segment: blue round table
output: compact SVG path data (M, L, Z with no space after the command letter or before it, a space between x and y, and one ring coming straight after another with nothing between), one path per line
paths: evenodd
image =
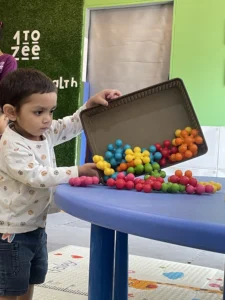
M127 300L128 296L128 234L131 234L151 239L199 249L221 253L225 253L225 196L224 192L225 182L225 178L214 178L200 177L198 181L208 181L212 180L220 183L224 186L222 190L212 195L200 195L173 194L153 193L147 194L134 191L118 190L102 186L81 187L77 188L66 185L62 185L57 187L55 195L55 202L62 210L76 217L91 223L90 267L89 274L89 300ZM116 235L116 247L115 244L115 233Z

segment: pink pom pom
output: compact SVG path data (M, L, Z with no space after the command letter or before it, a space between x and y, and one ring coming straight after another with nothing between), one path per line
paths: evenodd
M93 183L92 177L86 177L86 179L84 181L85 184L88 185L92 185Z
M115 183L117 189L123 189L125 187L126 183L124 179L117 179Z
M192 194L195 193L195 187L191 186L193 185L189 185L186 187L186 191L188 194Z
M74 186L73 182L73 178L70 178L69 183L71 186Z
M81 181L82 182L86 180L86 176L83 176L79 177Z
M117 179L124 179L125 178L125 174L123 172L120 172L119 174L118 172Z
M78 176L77 178L73 178L72 180L73 186L77 186L77 187L81 185L81 183L82 183L80 178Z
M107 185L110 187L116 186L115 185L115 180L113 178L109 178L107 181Z
M131 173L129 173L125 178L126 181L134 181L135 179L135 175Z
M129 180L129 181L126 182L126 187L128 190L132 190L134 187L134 181Z
M93 176L95 177L92 177L92 180L93 184L97 185L98 183L99 185L99 181L100 181L98 177L97 176Z
M201 185L202 184L197 184L195 192L197 192L195 193L200 195L203 194L205 191L205 186Z
M213 186L208 184L208 185L205 186L205 192L208 193L213 193L214 190Z

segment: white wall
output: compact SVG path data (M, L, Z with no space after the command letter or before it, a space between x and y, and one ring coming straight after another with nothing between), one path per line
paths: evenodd
M208 153L202 156L177 165L173 167L167 168L165 170L169 176L170 175L173 174L175 170L179 169L184 170L191 170L195 176L200 176L221 177L225 177L225 127L219 127L201 126L206 139L208 146Z

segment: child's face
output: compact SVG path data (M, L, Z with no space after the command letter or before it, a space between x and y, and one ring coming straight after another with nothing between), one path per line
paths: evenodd
M6 126L7 127L9 120L4 113L1 113L0 118L0 135L2 135L5 130Z
M16 115L16 124L17 128L22 135L27 138L33 140L39 140L42 134L51 127L53 117L53 113L57 105L57 94L53 92L54 93L34 94L28 97L28 101L21 106L20 111Z

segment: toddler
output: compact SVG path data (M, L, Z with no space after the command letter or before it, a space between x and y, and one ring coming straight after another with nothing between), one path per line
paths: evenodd
M39 71L32 69L19 69L8 74L0 83L0 105L3 112L10 121L4 132L0 141L0 300L6 299L11 300L32 300L34 284L40 284L44 282L48 267L47 240L45 229L48 210L52 199L53 188L60 184L68 182L71 177L84 176L97 176L96 166L92 163L81 166L57 167L53 147L72 139L82 132L82 127L79 115L81 111L99 104L108 105L107 99L113 99L121 95L118 90L105 90L92 97L75 113L60 120L53 120L53 114L57 106L57 89L53 82L45 75Z

